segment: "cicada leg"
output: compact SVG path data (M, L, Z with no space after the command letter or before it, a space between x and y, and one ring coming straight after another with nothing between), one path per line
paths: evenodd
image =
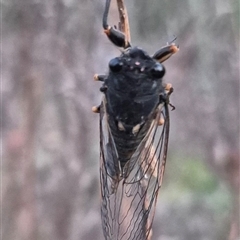
M94 77L95 82L96 81L100 81L104 82L107 77L106 75L101 75L95 74Z
M130 47L130 43L129 43L128 39L123 32L120 31L115 28L108 25L107 20L109 12L110 4L111 0L106 0L105 11L104 9L103 20L103 26L104 32L112 43L118 47L121 47L125 49L129 47Z
M163 47L155 53L152 57L157 60L157 61L161 63L165 61L169 58L175 53L179 51L179 47L174 44L176 43L172 43L168 45Z

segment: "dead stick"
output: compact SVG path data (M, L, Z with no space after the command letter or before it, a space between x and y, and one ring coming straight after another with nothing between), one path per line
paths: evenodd
M120 30L125 33L126 39L126 43L129 42L130 42L130 28L129 24L127 11L124 4L124 0L117 0L117 4L119 13L120 23Z

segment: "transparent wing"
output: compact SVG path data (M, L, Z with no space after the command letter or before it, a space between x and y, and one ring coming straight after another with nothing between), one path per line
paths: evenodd
M103 230L105 239L118 240L147 240L151 239L152 231L152 226L157 198L159 189L161 185L165 167L168 147L169 125L169 118L168 105L164 104L160 106L156 118L152 120L151 126L146 135L130 159L124 167L124 171L121 171L115 144L108 125L104 102L103 100L100 110L100 157L101 161L100 170L101 192L102 202L101 211ZM121 175L121 172L125 172L124 176ZM163 122L160 127L159 122Z

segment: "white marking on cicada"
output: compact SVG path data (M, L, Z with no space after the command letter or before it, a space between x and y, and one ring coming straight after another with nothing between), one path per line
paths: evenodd
M152 89L155 89L157 86L157 82L156 84L155 80L152 86Z
M141 63L137 61L136 60L135 65L139 66L140 64Z
M139 124L138 124L134 126L132 130L132 132L134 135L138 133L141 125Z
M124 127L122 122L120 121L118 121L118 129L121 131L125 131L125 127Z

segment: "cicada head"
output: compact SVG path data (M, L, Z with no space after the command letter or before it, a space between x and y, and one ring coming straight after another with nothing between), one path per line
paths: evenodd
M128 83L133 85L138 85L145 82L148 82L150 87L151 83L152 82L161 80L165 73L165 70L163 65L151 57L143 50L140 48L137 47L133 48L129 48L123 52L121 56L113 59L109 62L109 73L110 77L122 79L121 76L126 78ZM124 85L124 80L123 83Z

